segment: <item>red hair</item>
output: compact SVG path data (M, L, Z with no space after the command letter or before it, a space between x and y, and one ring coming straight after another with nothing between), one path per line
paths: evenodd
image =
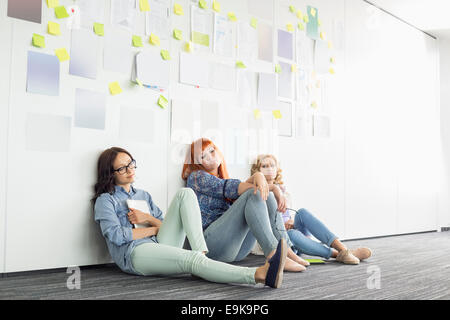
M206 138L200 138L192 143L187 153L185 161L182 172L182 179L186 180L192 172L199 170L205 171L211 174L210 172L206 171L202 164L198 163L197 159L208 146L213 146L216 152L221 158L221 163L218 168L218 177L222 179L229 179L229 175L226 166L225 160L223 155L220 151L212 141Z

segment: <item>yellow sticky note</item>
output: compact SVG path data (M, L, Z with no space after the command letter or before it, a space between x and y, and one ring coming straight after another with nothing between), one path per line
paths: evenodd
M322 23L320 18L318 18L318 26L321 26Z
M241 61L237 61L236 63L236 67L239 68L246 68L245 64Z
M272 113L275 119L281 119L282 117L281 111L279 110L273 110Z
M61 48L59 49L55 49L55 53L58 58L60 61L61 62L65 61L70 59L70 57L66 49L65 48Z
M316 101L312 101L311 103L311 107L313 108L317 108L317 106L318 106Z
M335 74L334 68L330 67L329 69L329 73L331 74Z
M178 29L174 29L173 32L173 37L178 40L182 40L182 31Z
M320 32L320 37L323 41L325 38L325 34L322 30L322 32Z
M215 0L213 0L213 2L212 6L214 11L219 12L220 12L221 8L221 6L219 2Z
M59 6L54 8L55 12L55 14L58 19L65 18L69 17L69 16L65 7L63 6Z
M165 109L168 105L168 100L162 95L161 94L157 102L157 103L161 108Z
M294 29L293 25L289 23L289 24L286 25L286 27L288 31L293 32L294 30Z
M205 46L209 46L210 41L209 36L208 34L200 33L202 32L193 31L192 34L192 41L197 44L200 44Z
M292 5L290 5L289 8L290 12L294 13L296 10L296 8Z
M315 17L316 15L316 9L312 7L311 6L310 11L311 16Z
M303 12L300 10L298 10L296 14L299 19L303 19Z
M163 48L160 53L162 58L165 60L169 60L171 59L170 54L168 50L164 50Z
M139 3L140 11L150 11L150 6L148 0L139 0Z
M292 64L291 67L291 71L293 72L297 72L297 65L296 64Z
M160 41L159 37L152 33L151 34L149 39L149 43L153 45L159 46L160 45Z
M174 5L174 13L177 15L184 15L183 7L180 4L176 3Z
M207 4L205 0L200 0L199 3L199 7L203 9L207 9Z
M140 36L134 35L132 37L132 43L134 47L143 47L142 38Z
M190 42L186 42L184 48L185 51L188 52L192 52L193 50L193 43L189 41Z
M261 117L261 113L259 109L254 109L253 111L254 117L255 119L259 119Z
M298 22L298 26L299 30L302 30L302 32L305 28L303 23L302 22Z
M49 8L54 8L59 6L59 0L47 0L48 9Z
M143 85L141 81L137 78L136 79L137 84L141 87L143 87Z
M54 35L59 35L61 34L60 29L60 25L57 23L49 21L48 24L48 33Z
M104 24L98 23L94 23L94 30L95 34L99 35L100 36L104 36Z
M250 21L250 25L254 28L258 28L257 27L258 20L256 18L252 17Z
M334 57L330 57L330 62L334 64L335 62L335 58Z
M43 48L45 48L45 40L44 36L37 34L34 33L32 38L32 42L33 46Z
M275 67L275 72L277 73L281 73L282 69L281 71L281 67L280 64L276 64Z
M309 22L309 18L308 15L303 15L303 21L304 23L308 23Z
M114 95L119 94L123 91L122 90L118 82L116 81L117 82L113 82L109 84L109 89L111 94Z
M328 41L328 47L330 50L333 46L332 42L330 41Z
M234 21L234 22L238 20L237 19L236 16L234 12L229 12L228 15L229 20Z

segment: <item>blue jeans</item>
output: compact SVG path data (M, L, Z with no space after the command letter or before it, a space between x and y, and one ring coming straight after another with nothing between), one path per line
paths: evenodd
M298 210L295 216L293 229L287 231L290 239L294 247L297 251L297 254L303 253L308 255L324 257L324 258L329 259L332 253L332 251L330 247L332 242L337 238L327 227L307 210L303 208ZM307 237L307 236L312 235L323 243L320 243Z
M282 237L286 240L288 245L292 246L281 217L277 210L277 203L273 193L270 192L267 201L262 200L259 190L255 195L253 188L243 193L239 197L228 210L223 213L220 217L208 226L204 232L204 237L209 251L207 256L212 259L224 262L228 262L239 261L245 258L251 251L257 239L266 257L277 247L278 242Z

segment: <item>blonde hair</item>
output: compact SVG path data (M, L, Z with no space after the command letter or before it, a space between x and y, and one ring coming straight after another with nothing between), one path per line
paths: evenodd
M253 163L251 169L251 175L255 174L256 172L260 172L261 165L263 160L267 158L270 158L274 160L277 169L277 173L273 183L281 185L283 184L282 177L282 173L281 175L282 170L279 166L278 161L274 155L268 154L262 154L257 156L256 163Z

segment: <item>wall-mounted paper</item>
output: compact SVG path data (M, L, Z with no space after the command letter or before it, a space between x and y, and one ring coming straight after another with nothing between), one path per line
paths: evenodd
M136 17L136 9L135 11L136 4L136 0L111 0L111 24L120 26L125 28L131 32L135 31L134 30Z
M257 99L258 106L262 109L266 109L271 110L275 108L277 100L277 92L276 75L269 73L259 73L258 90L258 101Z
M199 105L194 106L192 102L188 101L176 100L172 100L171 125L171 141L173 142L185 144L190 144L195 138L200 136L201 126L201 110Z
M313 67L314 63L314 40L313 40L308 37L303 33L297 33L296 41L296 45L297 59L301 68L306 68Z
M208 87L209 83L209 64L200 56L182 52L180 52L180 82L186 84L203 87Z
M81 25L81 12L80 8L76 5L70 5L72 6L67 6L67 11L69 16L66 20L66 25L68 30L77 29L79 29Z
M153 110L147 107L136 107L122 106L120 112L120 124L119 135L120 139L127 141L133 141L145 143L154 143L157 136L156 134L155 115Z
M76 4L78 5L80 12L81 26L85 28L92 28L94 22L100 23L104 23L105 1L80 0L77 0Z
M252 27L247 21L240 21L238 27L238 55L239 59L246 61L253 61L257 59L258 55L258 36L257 29Z
M201 123L201 136L214 140L216 140L212 137L216 137L220 133L220 129L219 118L220 120L219 111L219 106L218 102L214 101L207 101L203 100L200 102L201 110L201 115L200 119Z
M293 118L292 113L293 112L292 103L288 102L286 102L278 101L277 108L280 112L281 114L281 118L275 120L278 122L278 135L283 136L287 136L291 137L293 133L292 126L292 122Z
M266 20L273 21L273 0L263 0L265 1L257 0L247 0L248 11L250 15L253 15Z
M71 49L70 55L71 57L69 68L69 74L88 78L92 79L96 79L97 75L98 38L91 30L77 29L72 30Z
M105 94L96 92L89 90L81 89L77 88L75 92L75 102L74 125L76 127L89 128L94 129L105 130L106 105L106 98Z
M234 91L236 88L236 69L234 66L230 66L225 64L210 62L210 68L209 83L210 87L216 89L221 90L225 90Z
M32 51L28 51L27 72L27 92L55 96L59 96L60 63L59 60L55 55L50 55Z
M72 118L66 116L29 113L28 112L26 122L26 150L33 151L60 152L66 152L70 151L70 144L71 132Z
M283 62L279 62L281 69L281 73L278 74L278 96L281 97L291 99L293 98L293 74L291 70L291 65L287 63Z
M213 13L209 11L201 9L195 5L191 5L191 40L195 45L196 50L204 52L210 52L211 50L213 30Z
M320 37L319 33L318 22L318 13L316 8L309 6L307 8L307 16L308 16L306 28L306 35L312 39L316 40Z
M130 74L132 62L132 57L130 44L131 42L131 34L123 30L118 30L117 31L118 27L107 34L105 38L104 47L103 66L105 70L123 73L124 74Z
M214 16L214 53L227 57L232 58L235 56L236 34L236 24L229 21L226 17L216 13Z
M257 27L258 33L258 59L270 62L274 61L273 60L273 40L272 29L271 25L266 23L260 22Z
M294 54L294 50L293 33L278 29L278 56L289 60L293 60Z
M150 0L150 11L146 12L146 34L149 35L153 33L163 40L169 39L170 33L170 25L169 12L170 0Z
M328 116L320 115L315 114L314 116L313 114L313 136L316 137L330 137L330 119Z
M315 57L314 55L315 71L319 74L326 74L329 72L330 62L330 53L327 42L322 40L316 40L315 43L315 51L314 49Z
M252 109L256 107L257 103L256 104L257 98L257 91L258 73L250 71L244 71L242 70L237 73L239 74L238 81L238 97L239 105L243 108L248 108Z
M137 53L135 57L135 64L133 68L135 74L135 78L139 79L143 84L150 86L156 86L162 89L166 89L169 85L170 65L170 61L162 59L160 53L157 51L152 50L148 50ZM132 75L133 82L134 80Z
M7 15L9 17L20 19L37 23L41 23L42 9L42 0L8 0Z

